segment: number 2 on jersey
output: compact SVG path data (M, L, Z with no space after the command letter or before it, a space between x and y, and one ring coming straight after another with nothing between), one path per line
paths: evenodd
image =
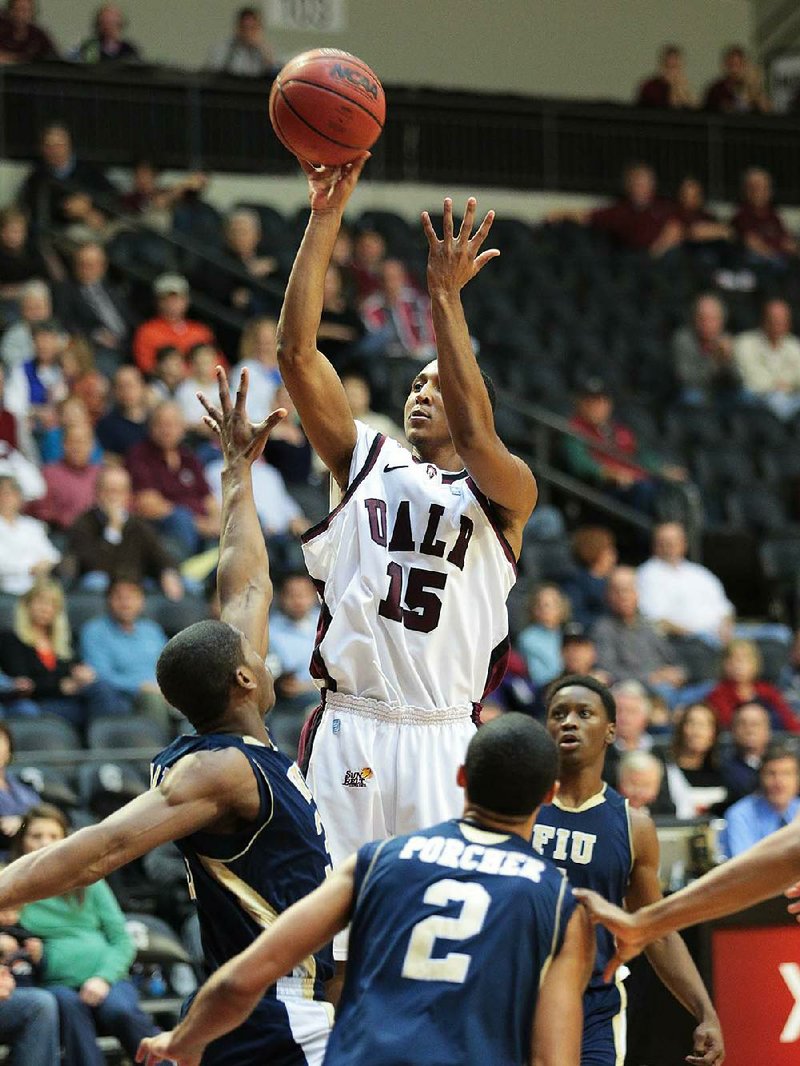
M429 886L422 899L425 903L437 906L445 906L452 902L462 901L461 911L457 918L434 914L417 923L412 930L400 976L416 980L463 983L466 979L472 956L461 952L450 952L440 958L432 958L436 939L462 941L478 934L482 929L491 900L489 893L479 884L443 879Z
M439 624L443 601L432 590L442 591L446 585L447 575L443 573L414 567L409 568L405 594L405 608L401 604L403 572L401 566L395 562L389 562L386 574L391 578L388 594L378 605L378 612L380 616L403 624L406 629L429 634Z

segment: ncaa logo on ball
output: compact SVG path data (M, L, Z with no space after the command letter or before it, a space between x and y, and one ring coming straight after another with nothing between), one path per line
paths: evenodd
M377 100L378 96L378 85L362 71L342 64L336 64L331 67L330 76L334 81L343 81L369 95L372 99Z

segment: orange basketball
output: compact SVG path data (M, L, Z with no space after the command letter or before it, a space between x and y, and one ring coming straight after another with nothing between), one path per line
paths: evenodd
M303 53L290 60L278 74L273 84L269 101L270 120L277 136L292 153L311 163L333 166L344 164L374 144L382 130L385 118L385 96L380 82L372 70L358 58L344 51L322 48Z

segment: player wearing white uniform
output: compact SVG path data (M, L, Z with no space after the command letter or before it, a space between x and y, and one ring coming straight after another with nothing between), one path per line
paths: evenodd
M499 679L507 640L506 596L512 585L524 526L536 502L536 482L527 466L507 450L496 434L490 392L474 357L459 292L499 251L480 251L494 219L491 211L472 236L476 202L470 198L458 237L454 236L451 200L444 201L443 241L438 240L426 212L422 222L429 243L428 284L439 358L418 372L405 406L405 430L414 455L353 421L338 374L316 346L324 281L345 207L368 155L338 169L303 166L310 184L311 216L289 280L279 326L279 367L309 438L344 495L338 508L305 538L306 562L323 601L314 670L324 692L308 764L308 778L324 820L335 864L370 839L413 830L458 814L460 798L451 783L473 731L472 714L488 687Z

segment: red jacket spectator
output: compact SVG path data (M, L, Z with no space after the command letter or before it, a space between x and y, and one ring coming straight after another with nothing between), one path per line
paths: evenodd
M166 274L158 277L154 284L158 314L141 325L136 332L133 341L133 351L136 364L143 373L150 374L155 371L157 351L163 347L175 347L185 356L197 344L215 344L214 334L206 324L185 318L189 303L189 286L185 278L176 274Z
M735 681L722 681L712 690L706 701L714 709L720 726L726 729L730 728L735 710L744 703L754 702L763 705L770 713L772 718L777 720L780 728L793 733L800 733L800 722L795 716L790 706L778 689L769 682L757 681L752 684L754 695L744 700Z

